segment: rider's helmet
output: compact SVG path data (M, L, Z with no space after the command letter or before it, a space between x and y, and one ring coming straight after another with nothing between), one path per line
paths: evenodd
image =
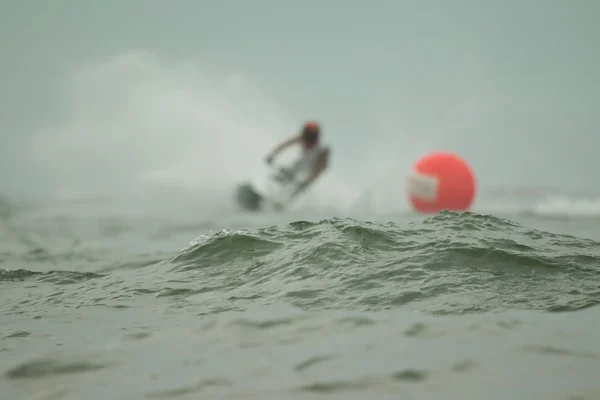
M318 123L314 121L309 121L304 124L301 133L301 137L303 145L307 148L314 147L318 142L320 134L320 128Z

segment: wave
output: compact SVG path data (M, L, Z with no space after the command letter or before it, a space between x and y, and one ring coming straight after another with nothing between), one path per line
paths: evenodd
M66 282L80 286L76 291L79 302L96 304L88 292L101 291L102 305L124 306L148 295L198 306L205 313L241 309L253 302L268 303L283 301L305 309L341 308L351 310L376 310L405 307L433 314L455 314L511 308L553 311L575 310L599 303L600 247L597 241L529 228L507 219L484 214L441 212L435 216L403 226L390 222L371 222L345 218L332 218L315 222L301 221L259 229L210 232L200 236L175 255L159 259L147 254L137 259L108 263L99 258L92 275L62 272L41 274L25 271L0 273L1 281L21 279L52 285ZM52 263L71 262L73 254L53 254ZM54 295L68 302L75 299L65 291Z

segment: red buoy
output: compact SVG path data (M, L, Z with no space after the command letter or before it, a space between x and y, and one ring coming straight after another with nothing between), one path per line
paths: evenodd
M445 209L449 211L468 211L473 203L476 192L475 176L467 162L455 154L444 152L435 152L427 155L415 163L413 171L409 176L407 185L410 202L416 211L422 213L436 213Z

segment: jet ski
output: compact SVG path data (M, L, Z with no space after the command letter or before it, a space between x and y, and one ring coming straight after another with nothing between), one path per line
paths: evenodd
M290 168L279 166L272 166L267 176L266 183L262 188L258 185L249 181L241 183L236 187L235 194L235 200L237 204L243 211L256 212L272 210L281 211L291 200L291 193L298 184L294 173Z

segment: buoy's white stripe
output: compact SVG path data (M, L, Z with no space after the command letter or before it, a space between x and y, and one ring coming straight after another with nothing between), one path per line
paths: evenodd
M436 200L439 181L437 177L418 173L416 172L411 172L407 178L407 189L409 193L417 198L426 201L432 201Z

